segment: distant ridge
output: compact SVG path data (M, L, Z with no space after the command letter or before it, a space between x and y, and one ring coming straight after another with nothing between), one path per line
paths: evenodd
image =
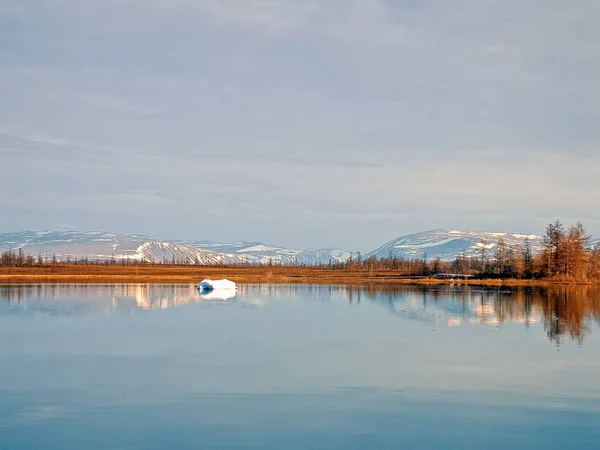
M255 264L314 265L343 262L349 259L353 253L345 250L324 248L320 249L300 250L271 246L258 242L223 243L207 241L188 242L180 241L163 241L140 235L119 234L96 231L25 231L10 233L0 233L0 250L17 249L21 248L25 254L36 257L40 254L45 257L56 257L58 261L87 258L93 260L120 260L175 263L208 265L213 264Z
M450 229L439 229L406 235L405 235L390 241L378 248L366 254L365 258L374 256L379 259L391 256L407 259L425 258L429 261L438 258L443 261L454 261L459 255L472 256L480 255L482 247L485 247L488 257L493 256L493 251L502 237L508 246L523 246L528 238L534 252L541 250L543 238L537 235L533 235L498 232L473 232Z

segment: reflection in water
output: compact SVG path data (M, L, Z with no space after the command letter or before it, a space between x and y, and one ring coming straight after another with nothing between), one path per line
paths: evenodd
M236 296L236 291L231 289L223 290L205 290L201 288L198 288L198 294L203 301L217 300L218 301L228 301L234 299Z
M600 324L600 288L587 286L540 288L520 287L516 288L496 287L487 288L464 286L437 286L433 287L419 286L400 286L386 289L373 288L358 290L354 295L359 298L367 298L372 301L385 300L393 313L409 318L456 327L467 324L499 326L508 323L520 323L526 326L542 323L549 339L559 344L564 335L581 343L589 332L591 321Z
M564 336L581 342L590 331L592 322L600 323L600 288L594 287L512 288L487 288L464 286L371 286L367 287L322 285L240 285L237 293L220 293L215 291L199 295L195 285L153 284L121 284L101 285L79 284L38 284L34 285L0 285L0 314L75 315L89 313L102 313L109 314L139 310L166 309L192 303L237 303L249 306L261 306L279 299L308 299L325 302L342 301L357 304L368 301L383 305L394 314L408 319L453 327L468 325L500 326L507 323L517 323L526 325L542 324L550 340L560 343Z
M6 301L11 306L26 311L46 312L50 314L75 314L88 311L111 313L123 310L127 311L135 309L165 309L178 306L200 300L193 286L185 285L116 284L99 285L85 284L40 284L38 285L20 285L16 286L6 285L0 286L0 300Z
M0 450L50 448L64 450L121 448L302 450L309 449L482 449L491 450L543 448L547 450L596 449L600 440L600 353L598 321L598 291L589 288L563 289L506 289L447 286L425 287L361 287L293 285L241 285L235 298L200 297L194 285L42 285L0 286ZM546 334L555 342L566 341L559 351L547 343Z

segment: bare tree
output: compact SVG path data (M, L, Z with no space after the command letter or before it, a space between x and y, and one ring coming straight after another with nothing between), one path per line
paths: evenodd
M598 243L591 251L589 255L588 272L587 274L589 279L592 281L600 281L600 243Z
M591 237L586 234L586 230L580 222L570 227L566 235L564 245L564 275L579 281L584 281L587 277L588 255L586 251L586 247Z
M565 235L564 226L561 221L557 219L556 221L548 225L544 239L544 250L546 255L547 273L548 276L552 276L564 272L564 252L563 246Z
M497 244L495 255L495 262L498 274L502 276L506 274L505 273L507 262L507 246L504 238L500 238Z

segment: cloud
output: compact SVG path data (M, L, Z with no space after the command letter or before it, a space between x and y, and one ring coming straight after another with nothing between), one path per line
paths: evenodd
M525 2L336 0L188 1L6 1L0 4L0 43L0 74L0 175L8 186L0 196L0 203L11 210L0 219L0 227L17 228L48 227L63 220L78 226L190 238L275 240L290 246L334 245L353 247L376 245L373 229L384 229L389 238L408 231L445 226L533 231L554 217L577 218L592 223L589 230L600 235L600 225L589 213L598 207L600 90L600 5L586 0L574 7L558 0ZM245 217L244 221L223 226L223 217ZM211 204L209 212L198 205Z
M298 17L315 6L310 2L293 2L278 0L253 0L249 1L241 0L227 0L216 2L207 0L199 2L202 8L210 14L212 18L218 22L221 26L225 26L233 24L241 24L256 27L270 31L281 31L293 25L301 17Z

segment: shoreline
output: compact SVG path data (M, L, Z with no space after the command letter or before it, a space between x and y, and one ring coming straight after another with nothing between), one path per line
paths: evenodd
M38 267L0 267L0 284L71 283L91 284L96 283L148 283L152 284L169 283L197 283L206 278L218 279L227 278L239 284L326 284L349 285L462 285L485 286L525 286L538 287L561 286L590 286L594 284L547 279L442 279L431 277L408 276L399 274L389 270L373 271L337 270L307 267L263 266L223 267L201 266L175 266L153 265L126 266L120 265L57 265Z

